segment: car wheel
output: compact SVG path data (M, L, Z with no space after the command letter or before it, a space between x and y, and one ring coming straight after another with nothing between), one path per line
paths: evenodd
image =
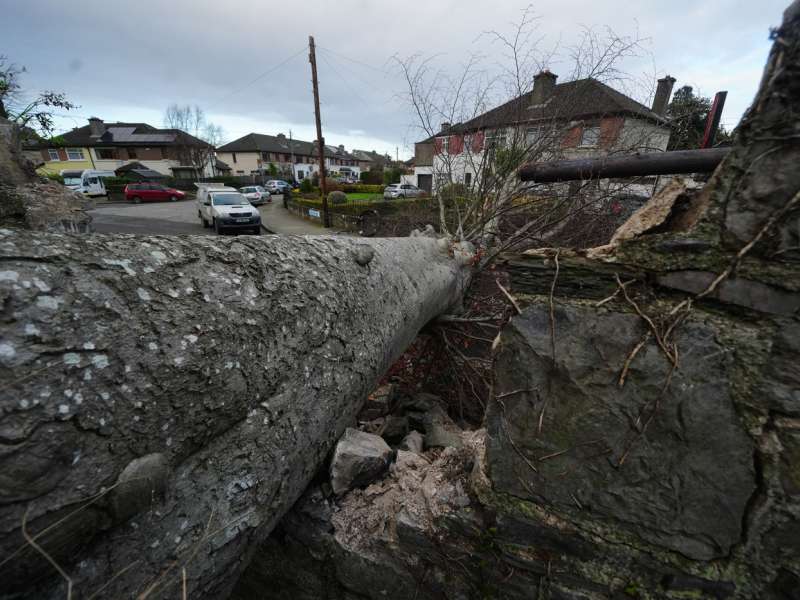
M134 196L132 199L134 203L139 204L137 203L141 203L141 198L137 196Z
M177 197L173 195L168 199L172 202L173 202L177 201Z
M262 231L260 225L259 227L253 230L253 234L256 235L261 235Z

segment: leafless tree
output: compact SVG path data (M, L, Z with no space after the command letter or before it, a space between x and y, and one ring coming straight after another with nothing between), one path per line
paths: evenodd
M640 34L620 35L610 29L583 28L576 44L562 48L560 43L546 45L540 22L529 6L508 32L487 31L481 36L501 51L499 63L487 66L480 55L468 56L457 76L435 69L435 57L412 56L393 59L405 81L405 98L416 118L418 129L432 147L434 180L441 229L457 238L478 242L487 260L502 250L550 243L567 229L574 235L576 218L581 214L589 224L601 213L608 214L610 204L626 192L620 182L587 182L583 185L528 185L518 179L518 168L527 162L558 159L565 155L564 141L579 124L570 120L589 90L591 79L644 99L652 93L655 76L637 77L624 68L628 59L640 59L646 51ZM566 80L576 82L567 93L561 93L557 107L531 106L534 76L559 61L566 68ZM631 129L602 151L609 153L653 148L653 132L645 128L635 132ZM450 123L450 140L436 139L442 123ZM470 179L465 181L463 173L470 172ZM453 152L454 139L459 147Z
M207 171L214 158L215 147L222 143L224 136L222 127L206 120L205 113L199 106L181 105L173 103L165 110L164 123L165 127L178 130L177 146L178 158L181 163L195 167L196 176L201 177Z

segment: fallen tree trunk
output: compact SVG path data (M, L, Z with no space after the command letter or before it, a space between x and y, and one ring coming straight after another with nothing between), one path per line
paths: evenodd
M432 238L358 240L340 237L245 238L68 236L0 230L0 290L3 302L0 349L0 571L3 575L2 597L65 598L70 587L76 597L176 597L185 584L190 598L225 597L251 552L306 487L323 460L386 369L427 322L458 301L469 276L468 255Z

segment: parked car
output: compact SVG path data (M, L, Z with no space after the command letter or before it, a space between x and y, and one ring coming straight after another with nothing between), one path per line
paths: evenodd
M241 188L239 190L248 200L251 204L255 206L263 204L265 202L271 202L270 192L261 186L247 186Z
M291 185L287 182L283 180L270 180L265 184L267 189L272 193L282 194L287 190L291 190Z
M419 197L424 192L419 188L411 184L401 184L397 183L388 185L384 190L384 198L389 199Z
M234 188L216 184L200 184L194 184L198 187L197 199L198 215L204 227L213 227L218 235L225 230L248 230L257 235L261 234L261 217L257 208L250 203L244 195Z
M159 184L153 183L132 183L126 185L124 189L125 199L137 203L144 201L166 201L164 200L175 201L185 199L186 194L182 191Z

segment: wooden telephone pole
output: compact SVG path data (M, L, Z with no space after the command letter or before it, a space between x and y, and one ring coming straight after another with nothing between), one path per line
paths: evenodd
M318 84L314 37L309 35L309 59L311 64L312 74L312 79L318 147L319 157L319 178L322 195L323 224L325 228L330 227L330 220L328 210L326 178L324 159L324 151L325 145L322 133Z

